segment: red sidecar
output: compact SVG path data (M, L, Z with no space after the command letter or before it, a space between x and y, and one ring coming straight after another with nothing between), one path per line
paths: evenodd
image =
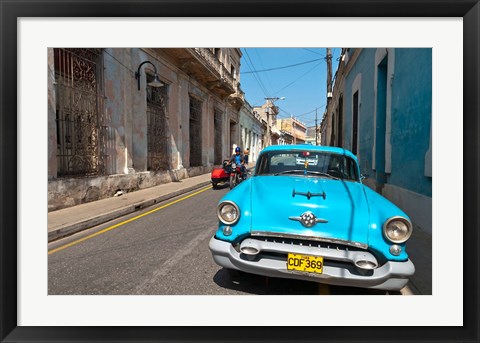
M229 160L225 160L224 162L223 160L223 166L220 168L215 168L212 170L211 177L212 187L215 188L221 183L229 182L230 172L230 167L228 164Z

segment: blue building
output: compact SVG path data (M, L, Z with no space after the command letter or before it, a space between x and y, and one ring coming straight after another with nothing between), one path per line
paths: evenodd
M432 113L432 48L367 48L365 49L343 49L334 82L334 86L321 127L323 145L339 146L350 150L358 157L362 173L367 176L364 183L385 196L402 208L420 228L431 234L432 220L432 143L431 133Z

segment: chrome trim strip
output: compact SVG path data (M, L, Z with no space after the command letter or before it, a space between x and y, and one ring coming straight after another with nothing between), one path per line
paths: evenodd
M323 219L316 217L315 218L315 223L328 223L328 220ZM300 217L291 216L291 217L287 218L294 221L298 221L301 222L302 220L302 218Z
M302 239L316 241L325 242L334 244L338 244L356 247L362 249L367 250L369 245L357 242L338 239L327 238L312 236L289 234L271 232L263 231L252 231L250 236L259 237L257 236L274 237L284 238L297 239Z

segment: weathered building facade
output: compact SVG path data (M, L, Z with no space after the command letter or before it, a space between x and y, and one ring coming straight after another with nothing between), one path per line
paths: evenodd
M48 50L48 113L49 117L48 138L48 175L49 211L112 196L119 190L127 192L209 172L215 164L220 164L224 156L228 156L232 142L240 140L239 111L244 104L244 96L239 85L241 50L234 48L127 48L86 49L57 48Z
M319 136L319 131L317 127L318 126L309 126L311 127L307 127L305 141L306 144L316 145L319 144L320 141Z
M260 148L260 150L270 145L276 145L280 143L281 136L281 132L277 127L277 116L279 112L279 108L272 103L268 101L261 106L253 108L254 112L258 117L261 121L263 126L263 130L262 145Z
M261 117L252 107L246 100L239 113L240 118L241 144L242 149L249 148L249 163L257 162L256 161L259 153L263 147L263 137L265 129L264 128Z
M306 141L306 133L307 129L306 124L293 117L290 118L276 119L276 125L277 129L279 129L282 134L281 143L279 144L304 144Z
M357 156L363 173L369 176L363 182L384 195L406 211L415 223L425 231L431 233L432 227L432 138L431 134L432 112L432 50L412 48L370 48L366 49L343 49L335 80L334 90L321 125L322 137L322 144L343 147L350 150Z

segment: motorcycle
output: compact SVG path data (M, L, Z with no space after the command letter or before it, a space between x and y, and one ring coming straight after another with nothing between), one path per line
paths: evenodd
M221 168L215 168L212 170L211 177L212 186L215 190L218 186L218 185L224 183L229 182L230 178L230 171L229 160L224 160Z
M235 164L237 163L232 162L231 166L230 179L230 189L232 189L242 181L243 181L244 177L243 172L242 174L242 169L240 164Z

